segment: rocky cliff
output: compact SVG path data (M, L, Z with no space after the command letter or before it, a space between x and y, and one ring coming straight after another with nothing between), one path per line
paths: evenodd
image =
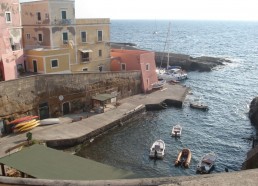
M258 126L258 97L257 97L253 99L250 105L249 116L250 119L252 123L253 124L257 126Z

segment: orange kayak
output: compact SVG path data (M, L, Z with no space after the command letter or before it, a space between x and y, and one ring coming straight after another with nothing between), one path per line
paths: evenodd
M38 118L38 116L27 116L17 119L14 120L7 124L16 124L26 121Z

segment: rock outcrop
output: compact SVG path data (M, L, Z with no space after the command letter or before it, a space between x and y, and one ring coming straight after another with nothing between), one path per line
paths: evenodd
M168 65L173 66L179 66L188 71L198 71L202 72L207 71L211 71L214 67L224 65L224 63L230 63L231 61L227 59L215 57L202 56L200 57L193 57L189 55L173 53L168 53L170 54L163 52L155 52L155 56L156 66L159 67L165 68L167 67L168 59L168 55L169 57L169 63ZM117 43L111 42L110 45L112 49L116 49L135 50L145 50L143 49L137 48L136 44L130 43Z
M257 97L253 99L250 105L249 116L250 119L252 123L253 124L257 126L258 126L258 97Z
M191 71L198 71L202 72L206 71L210 71L217 66L225 65L223 64L225 63L229 63L232 61L223 58L213 57L204 56L198 57L192 57L189 55L179 54L173 53L169 53L169 55L166 53L160 52L156 52L156 65L159 67L166 67L168 62L168 55L169 57L169 66L181 66L184 70Z

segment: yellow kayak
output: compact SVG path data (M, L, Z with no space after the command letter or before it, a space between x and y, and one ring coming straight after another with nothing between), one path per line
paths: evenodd
M28 124L32 123L36 121L36 119L31 119L33 120L23 122L16 125L14 128L15 129L22 127Z
M31 127L29 127L19 130L19 132L24 132L32 129L38 126L39 124L39 122L35 124L30 126Z
M34 125L35 124L36 124L40 122L36 120L32 122L27 123L29 124L24 125L19 128L17 128L19 131L23 129L27 128Z

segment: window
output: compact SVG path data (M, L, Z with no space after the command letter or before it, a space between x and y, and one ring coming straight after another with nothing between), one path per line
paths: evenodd
M98 41L102 41L103 40L102 36L103 38L103 34L102 31L98 31Z
M49 19L49 14L47 13L45 13L45 19Z
M63 34L63 44L68 44L68 34L69 33L65 32Z
M11 22L11 12L6 12L5 14L6 18L6 22L9 23Z
M63 19L67 19L66 12L67 11L63 10L61 12L61 18Z
M82 71L88 71L88 68L83 68Z
M82 61L85 62L90 61L89 54L89 52L82 52L81 55Z
M13 38L9 38L11 47L12 49L12 51L18 50L18 46L14 43Z
M43 35L42 34L38 34L38 41L41 42L43 41Z
M81 40L82 42L86 42L87 40L86 32L84 31L82 31L81 34Z
M102 50L99 50L99 57L103 56L102 55Z
M26 39L29 40L30 40L30 34L26 34Z
M51 61L51 68L57 68L58 66L58 60L56 59L52 60Z
M121 70L124 71L126 70L126 64L125 63L121 63Z
M41 21L41 13L39 12L36 13L37 17L37 20L40 21Z
M150 69L150 64L146 64L146 71L149 71Z

